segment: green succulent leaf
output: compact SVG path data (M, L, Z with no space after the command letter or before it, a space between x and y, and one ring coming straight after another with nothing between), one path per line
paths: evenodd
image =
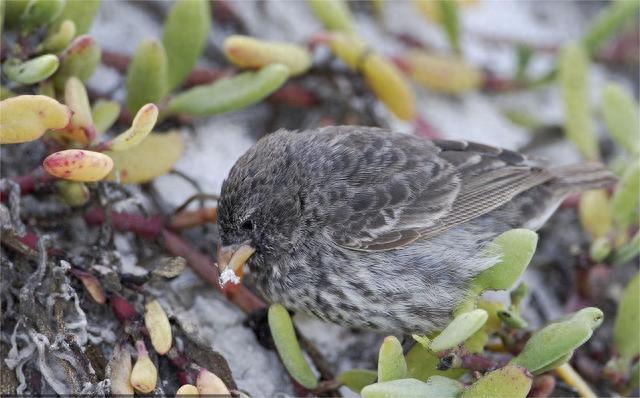
M433 352L419 344L415 344L406 356L407 369L410 377L419 380L424 381L433 376L443 376L453 379L457 379L468 371L462 368L453 368L443 371L437 369L439 359Z
M19 25L20 21L20 17L25 10L30 0L6 0L4 1L0 1L1 4L4 8L4 19L3 26L5 23L8 28L13 28Z
M598 16L588 31L582 42L590 54L594 54L597 49L607 40L624 27L626 22L635 18L640 8L640 2L636 1L631 1L619 0L610 2L608 7L603 10Z
M404 358L401 344L395 336L389 336L384 339L379 352L378 367L378 381L382 382L404 378L407 376L407 365Z
M88 201L90 197L90 193L85 183L72 181L60 180L56 182L56 192L59 199L65 203L72 207L79 207L85 205Z
M218 80L214 83L193 88L177 95L170 100L167 107L167 114L175 114L179 113L196 116L208 116L238 110L259 102L282 86L289 76L289 70L286 66L279 64L272 64L262 68L256 72L246 72L230 78Z
M3 30L4 24L5 13L6 7L6 1L0 1L0 35L1 35Z
M574 351L570 351L570 352L561 357L540 369L536 371L536 375L542 374L558 368L568 362L572 357L574 353Z
M610 241L607 237L600 237L593 241L590 247L590 256L593 261L598 262L602 262L608 257L611 252L612 247Z
M480 353L484 350L484 346L485 346L489 338L489 334L487 332L486 328L487 324L485 323L484 327L479 329L464 342L464 347L467 352L474 353Z
M618 249L617 249L613 259L613 265L619 265L624 264L628 262L640 254L640 231L637 231L631 240Z
M507 327L514 329L519 329L523 328L527 326L527 322L516 312L508 310L502 310L497 313L498 316Z
M74 22L70 20L64 20L63 22L57 30L51 30L49 35L42 44L41 46L43 50L56 53L62 50L68 46L75 36L76 32L76 28Z
M100 4L100 0L67 0L62 11L57 17L52 24L52 29L58 29L64 20L71 20L75 24L77 36L88 32L95 17L99 9Z
M486 290L505 290L510 288L517 281L528 265L535 252L538 239L537 234L531 230L523 229L513 229L502 234L495 238L485 251L485 255L491 257L498 257L499 261L495 265L479 274L475 279L473 283L475 290L480 292Z
M307 0L307 3L316 17L327 30L348 33L352 33L354 30L354 24L352 15L347 4L344 0Z
M356 393L360 394L362 389L368 385L375 383L377 379L378 375L377 371L366 369L354 369L343 372L335 378L344 385Z
M454 381L446 382L444 377L439 377L438 379L424 382L414 379L401 379L378 383L369 385L362 389L362 398L391 398L400 397L423 398L439 397L440 398L457 397L460 393L462 389L461 384Z
M429 348L435 352L439 352L451 348L455 347L463 342L479 330L486 322L488 318L488 313L482 309L477 309L472 311L463 313L457 316L449 324L439 335L435 337L431 343Z
M626 169L614 193L611 204L612 214L615 221L620 227L625 228L636 222L637 222L637 210L640 197L640 161L634 161L631 166Z
M87 81L94 71L100 61L101 55L101 50L93 38L87 35L83 35L75 38L71 44L64 50L60 56L60 66L53 77L55 87L58 91L63 89L68 78L75 76L83 82Z
M515 289L510 292L510 295L511 307L517 309L526 295L528 291L528 288L525 282L520 282L520 283Z
M4 63L3 70L7 77L13 81L22 84L33 84L44 80L51 76L59 68L59 59L54 55L50 54L46 54L31 59L27 61L23 62L16 60L10 60Z
M165 23L162 41L167 54L168 68L168 90L170 91L181 84L194 67L204 48L210 27L211 14L208 0L176 0L169 13Z
M159 41L153 40L146 40L139 45L127 70L126 83L127 94L126 103L127 108L131 115L135 114L145 103L160 103L167 93L167 57L163 45Z
M604 88L602 94L602 113L608 130L616 141L629 153L636 156L640 154L640 127L639 123L640 117L639 104L633 99L632 95L619 85L614 83L609 83Z
M450 45L454 52L460 54L459 35L458 7L455 0L438 0L439 10L440 10L441 22L445 30Z
M118 118L120 111L120 105L117 101L97 100L92 107L92 116L96 133L101 134L107 131L115 122Z
M625 288L619 304L614 326L614 334L613 336L616 347L620 355L624 360L629 361L640 353L640 311L639 307L640 299L640 273L637 273L631 280Z
M456 397L460 395L464 389L464 385L456 380L447 377L435 375L426 380L426 384L430 386L433 391L431 396L436 397Z
M274 343L283 363L290 375L305 388L312 389L316 387L318 383L316 378L302 354L295 332L292 321L286 309L281 304L272 304L268 311L268 322Z
M431 339L427 336L423 336L415 334L413 334L412 337L415 341L422 345L423 347L428 348L430 343L431 343Z
M549 369L550 364L558 363L560 359L566 356L583 344L591 337L593 330L599 326L603 318L603 312L597 308L589 307L580 311L563 321L553 323L540 330L529 339L522 351L511 363L526 368L534 374L538 374Z
M61 12L65 4L65 0L30 0L24 10L20 18L20 25L22 29L29 30L48 24L54 20Z
M559 61L559 75L564 105L565 119L565 134L572 141L587 160L596 161L600 158L598 143L591 115L589 101L589 84L588 80L589 66L589 59L584 47L577 43L569 43L562 50Z
M486 374L470 386L462 393L461 397L466 398L505 397L515 398L522 397L526 397L531 388L533 378L527 371L527 369L512 365L508 365L504 367L493 371Z

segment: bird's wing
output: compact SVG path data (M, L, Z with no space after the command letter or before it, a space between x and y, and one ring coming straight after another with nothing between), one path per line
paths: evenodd
M525 157L514 152L462 141L429 141L395 135L389 139L380 133L365 138L361 135L339 139L339 151L331 150L340 166L337 178L325 187L330 217L324 232L337 244L351 249L365 251L384 251L401 247L423 237L432 236L482 215L506 203L518 194L553 178L546 170L528 165ZM354 161L347 155L360 154Z

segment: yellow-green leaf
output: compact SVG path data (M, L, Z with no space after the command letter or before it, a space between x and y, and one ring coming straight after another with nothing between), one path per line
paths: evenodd
M608 130L615 140L629 153L636 156L640 155L640 116L639 105L627 91L617 84L609 83L604 87L602 95L602 113Z
M276 348L285 367L293 378L303 386L309 389L315 388L318 384L316 377L304 358L296 337L292 322L288 312L282 305L274 304L269 307L268 314L268 321L271 332Z
M542 371L549 370L549 365L555 363L561 364L559 360L586 342L591 337L593 330L602 322L603 314L598 308L588 307L578 312L566 320L553 323L536 332L527 342L521 353L512 360L512 364L524 367L534 374L538 374Z
M76 27L76 34L81 35L86 33L89 29L99 9L100 4L100 0L67 0L62 11L52 24L52 29L57 29L62 22L67 19L73 21Z
M381 382L405 378L407 375L407 365L404 358L401 344L395 336L387 336L384 340L380 348L378 362L378 381Z
M2 7L4 7L4 23L7 27L12 28L18 26L20 21L20 17L23 13L27 6L30 0L5 0L0 2Z
M168 70L167 82L169 91L180 85L194 67L205 46L210 27L211 14L208 0L176 0L170 10L165 23L162 41L167 54Z
M50 33L42 44L42 49L46 51L53 52L58 52L64 49L72 41L76 34L76 27L73 21L69 20L64 20L60 25L57 31L55 30L50 30Z
M116 152L106 152L114 161L114 170L107 178L112 180L117 178L121 183L143 183L148 182L159 176L168 172L175 164L179 159L183 152L184 145L181 136L178 132L172 132L165 134L161 134L153 133L147 136L139 145L127 150Z
M462 385L458 382L441 377L437 377L423 382L415 379L400 379L372 384L362 389L362 398L391 398L400 397L423 398L453 398L458 396L462 390Z
M113 124L117 120L120 113L120 104L116 101L98 100L93 104L92 111L92 117L97 134L101 134L107 131Z
M607 191L603 189L593 190L583 193L580 200L578 209L579 217L582 227L595 239L605 236L611 229L612 225L612 220L610 200Z
M354 31L354 25L353 18L347 4L344 0L307 0L307 3L316 17L327 30L334 31L338 31L346 33L350 33Z
M415 344L406 356L406 359L409 376L419 380L424 381L433 376L442 376L454 379L458 378L467 372L467 370L462 368L453 368L443 371L437 369L439 358L432 352L420 344Z
M169 102L167 108L167 114L174 114L178 113L197 116L208 116L238 110L259 102L282 86L289 76L289 70L286 66L279 64L271 64L255 72L245 72L233 77L219 80L209 85L198 86L175 96Z
M460 53L459 36L459 31L458 10L456 0L435 0L438 2L440 15L440 21L446 33L451 49L458 54Z
M411 50L407 55L405 59L411 78L421 85L431 90L448 94L460 94L469 91L478 89L483 83L483 73L478 69L459 58L427 53L419 50Z
M132 148L141 143L148 135L154 127L158 117L158 108L153 104L145 104L138 112L134 118L131 127L106 144L106 147L113 151L120 151Z
M625 22L636 17L640 6L640 2L633 0L629 1L625 0L610 1L608 7L601 11L588 31L582 41L587 50L592 54L608 39L625 26Z
M27 30L31 30L41 26L49 24L52 21L60 14L65 4L65 0L30 0L20 17L20 27Z
M72 112L68 107L59 103L54 99L46 96L38 95L20 95L0 101L0 144L27 142L38 139L49 129L63 128L70 123Z
M475 309L475 310L463 313L455 317L440 334L433 339L429 347L433 352L438 352L455 347L463 342L479 330L484 325L488 318L488 313L482 309Z
M473 283L480 291L485 290L506 290L513 286L531 260L536 248L538 237L535 232L525 229L513 229L498 236L487 248L485 255L491 257L498 257L499 261L495 265L479 274L476 278Z
M57 132L70 139L86 145L95 139L95 129L93 125L91 110L87 93L84 85L77 77L70 77L65 84L65 102L73 112L71 123L63 129Z
M565 113L565 134L577 147L586 159L592 161L597 161L600 157L597 139L591 115L589 100L589 59L585 50L582 46L576 43L570 43L562 49L559 61L559 74Z
M635 161L626 169L616 188L611 203L611 211L616 224L623 228L627 227L635 222L638 223L637 212L638 206L640 199L640 162Z
M288 67L292 76L301 74L307 71L311 65L311 55L307 49L298 45L290 43L260 40L248 36L238 35L234 35L227 38L224 43L224 53L229 60L236 65L245 68L260 68L269 64L278 63L285 65Z
M359 394L360 394L362 389L368 385L375 383L377 379L378 375L377 371L366 369L353 369L344 372L337 376L336 379L351 390Z
M139 45L127 70L126 84L127 94L126 103L128 111L134 115L144 104L151 103L159 103L163 99L167 92L167 59L162 43L155 40L146 40Z
M56 89L62 90L68 78L74 76L83 82L87 81L93 73L99 62L101 57L101 50L93 38L87 35L76 37L73 41L60 55L60 66L55 74L53 78Z
M58 69L59 61L55 55L51 54L45 54L23 62L16 59L11 59L3 64L3 71L10 80L22 84L34 84L48 78Z
M357 36L337 33L329 35L328 43L333 54L347 64L351 69L356 70L359 68L359 64L362 60L362 56L368 49L367 44Z
M508 365L504 367L493 371L486 374L466 389L464 391L460 397L464 398L508 397L513 398L525 398L530 390L533 377L524 368L512 365Z
M629 361L635 357L640 353L640 305L640 272L636 274L627 285L620 300L614 326L613 338L619 354L625 361Z
M365 79L372 90L391 112L401 119L409 121L413 119L415 115L415 99L411 87L404 76L392 62L378 54L371 54L364 59L360 67Z
M56 181L56 187L57 195L63 202L72 207L77 207L82 206L87 203L90 197L90 193L88 188L83 182L65 181Z

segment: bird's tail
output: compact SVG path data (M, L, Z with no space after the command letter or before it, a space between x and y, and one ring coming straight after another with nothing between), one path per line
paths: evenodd
M557 179L557 184L558 190L567 194L578 193L584 191L609 187L617 182L617 177L603 165L600 163L584 163L558 167L551 169L551 173L555 175Z

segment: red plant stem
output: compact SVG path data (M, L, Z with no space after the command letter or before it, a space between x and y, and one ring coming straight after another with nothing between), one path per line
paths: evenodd
M556 383L555 379L552 375L546 374L534 378L532 388L526 397L533 398L544 398L549 397L555 388Z
M274 102L283 103L288 105L306 108L316 105L319 101L317 96L313 92L298 84L289 82L268 98Z
M168 227L173 230L178 230L201 225L205 223L217 223L217 208L213 207L206 207L204 208L200 208L196 210L184 210L177 213L169 219Z
M112 310L114 314L118 319L121 323L125 324L140 317L140 315L135 309L127 300L122 297L118 295L113 295L109 297Z
M473 354L465 354L461 356L461 363L460 367L463 368L476 371L485 372L495 368L496 366L493 362L486 358L485 357Z
M231 68L223 69L214 69L210 68L198 67L191 72L184 81L183 85L186 89L198 85L209 84L219 79L232 76L235 74L235 70Z
M232 76L235 72L235 70L230 68L226 69L217 69L198 67L191 72L187 77L184 84L185 87L190 87L198 85L210 83L222 77ZM102 64L115 70L122 74L126 73L130 60L130 56L107 50L103 50L101 60Z
M101 63L106 66L110 67L116 70L121 73L126 73L128 66L130 62L130 57L126 56L126 55L103 49L101 56Z
M121 231L129 231L146 238L151 239L158 237L161 233L163 229L163 221L160 216L146 217L138 215L117 212L111 211L110 215L112 224L115 229ZM84 218L88 224L100 224L104 223L106 218L104 209L98 208L92 208L85 213Z
M21 196L32 192L36 189L38 185L43 184L49 184L57 179L45 171L43 167L39 167L28 174L9 178L19 184ZM5 201L5 195L0 194L1 201Z

